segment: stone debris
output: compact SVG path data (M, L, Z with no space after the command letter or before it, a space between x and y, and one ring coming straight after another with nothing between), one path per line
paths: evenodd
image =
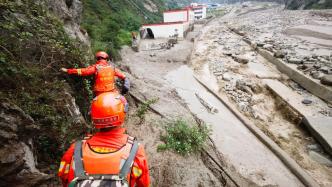
M268 50L271 51L273 47L274 46L270 44L267 44L263 45L263 48Z
M281 59L286 63L294 64L299 66L305 64L311 64L312 68L302 69L298 69L313 78L320 80L323 76L332 74L332 45L327 38L325 44L320 42L324 42L320 35L328 36L332 34L325 34L323 29L322 31L318 28L323 28L327 30L331 28L331 26L324 23L331 21L331 19L326 17L321 17L317 14L314 18L309 12L299 12L285 11L281 9L275 8L272 15L267 11L256 12L254 17L251 15L241 16L241 22L234 21L227 24L232 26L231 30L237 33L241 32L246 33L245 40L251 42L252 49L259 47L272 52L275 57ZM312 23L308 23L308 18L314 22Z
M320 80L322 84L330 86L332 86L332 75L325 75L320 79L322 80Z
M282 50L277 50L274 54L275 57L278 58L284 58L285 55L284 52L280 51Z
M208 112L213 113L218 113L218 109L214 107L209 103L202 98L198 93L195 93L196 96L200 102L208 111Z
M308 99L304 99L303 101L302 99L302 103L306 105L308 105L312 103L312 101Z
M225 73L222 75L222 79L226 81L231 81L232 79L231 75L229 73Z
M289 62L287 63L297 64L301 64L302 62L302 60L295 57L290 57L287 61Z
M234 58L233 59L238 62L244 64L246 64L250 61L248 59L243 56L237 55L232 57Z

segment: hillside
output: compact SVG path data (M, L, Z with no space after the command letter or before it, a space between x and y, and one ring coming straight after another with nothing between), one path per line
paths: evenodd
M147 0L143 1L137 0L97 0L99 1L91 0L83 0L83 9L82 26L88 33L91 39L93 52L100 50L106 50L112 54L117 59L119 59L118 51L122 45L130 44L131 40L131 31L137 31L142 23L160 22L162 18L162 12L166 8L162 0Z
M91 55L87 41L83 33L79 32L79 25L81 5L79 1L72 1L68 4L64 1L49 1L45 0L35 1L31 0L11 1L0 1L0 71L1 77L0 82L1 86L0 93L1 98L0 113L1 128L0 133L0 139L2 143L0 150L0 186L35 186L51 178L57 169L61 155L72 139L82 134L86 129L86 123L83 115L87 114L89 101L92 95L88 81L67 76L59 72L60 67L68 67L83 66L89 63Z
M332 8L332 1L330 0L285 0L285 5L287 9L293 9L291 10L298 9L325 9Z

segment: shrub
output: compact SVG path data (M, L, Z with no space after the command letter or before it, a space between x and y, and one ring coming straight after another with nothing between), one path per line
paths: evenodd
M139 105L139 106L137 110L136 114L139 118L143 120L145 116L145 114L148 110L150 106L150 105L156 103L159 99L157 98L155 99L147 100L147 101Z
M192 153L197 153L203 148L204 144L208 137L210 133L210 129L204 124L198 126L195 124L191 124L185 120L180 118L173 121L167 122L166 133L161 136L161 140L165 143L158 145L157 151L172 150L179 154L184 155L188 155Z

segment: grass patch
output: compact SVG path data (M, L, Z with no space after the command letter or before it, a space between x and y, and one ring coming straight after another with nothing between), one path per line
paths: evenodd
M161 135L161 140L165 143L158 145L157 151L172 150L181 155L188 155L192 153L196 153L200 151L203 147L209 135L211 130L205 125L198 126L195 124L189 124L191 123L181 118L173 121L168 122L166 128L166 134Z
M144 120L146 112L147 112L150 106L151 105L155 103L159 100L159 98L155 98L155 99L148 100L145 102L139 105L138 110L137 108L136 116L137 116L142 120Z

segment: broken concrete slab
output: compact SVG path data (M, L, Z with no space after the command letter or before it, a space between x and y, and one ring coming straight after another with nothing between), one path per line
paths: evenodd
M309 106L302 103L302 101L307 98L305 98L301 95L294 91L290 88L285 85L279 81L277 80L266 79L263 81L268 88L279 97L283 100L292 108L302 116L311 116L313 115L312 111L315 111L311 108L314 107L316 106Z
M277 58L274 57L273 54L263 49L258 49L258 53L274 64L276 65L277 69L281 72L286 74L287 75L293 80L299 84L313 94L330 103L332 103L332 89L331 87L320 84L318 80L316 80L312 79L301 72L290 66L281 60Z
M321 78L321 83L325 85L332 86L332 75L326 75Z
M315 138L319 142L320 142L325 151L329 154L332 155L332 117L319 117L305 116L302 121L302 124L304 124L310 132Z
M257 78L264 79L280 79L280 74L272 71L265 65L262 63L258 62L254 62L252 63L248 63L248 67L253 74L255 74Z

